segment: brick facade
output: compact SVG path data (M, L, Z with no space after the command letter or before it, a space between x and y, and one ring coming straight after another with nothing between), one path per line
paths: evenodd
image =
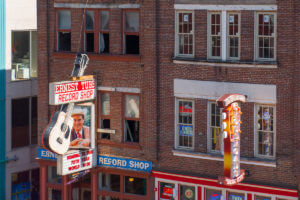
M154 170L186 175L190 175L217 179L223 172L223 162L204 159L174 156L175 118L174 79L275 85L277 89L276 94L276 138L275 167L260 166L252 164L241 164L241 168L251 172L244 182L300 190L300 154L298 146L300 137L296 130L300 128L298 111L300 107L298 85L300 74L298 67L299 63L299 39L300 3L296 0L277 0L277 8L277 67L269 69L265 67L255 67L254 56L254 38L255 10L241 10L241 51L240 62L235 62L235 67L223 67L219 61L207 61L207 10L195 10L195 43L195 58L204 61L201 65L184 63L187 59L183 59L183 64L174 64L178 58L174 58L175 30L175 19L174 4L183 1L169 0L128 0L124 1L94 0L91 4L107 4L111 5L126 4L138 4L140 16L139 30L140 54L136 56L123 54L122 23L122 8L110 8L110 55L89 54L90 60L86 73L96 75L98 86L140 88L140 141L138 147L123 143L124 93L120 92L110 92L111 97L111 129L116 130L116 134L112 135L109 143L98 140L98 153L114 155L152 161ZM56 81L67 80L72 70L75 56L78 51L82 51L84 45L80 41L83 8L71 8L71 52L66 53L56 52L55 12L59 8L54 8L54 3L86 3L79 0L38 0L38 63L39 67L38 100L39 122L38 120L39 139L48 122L51 114L55 108L48 105L48 83ZM187 153L198 153L207 154L207 107L209 99L201 98L194 98L195 110L194 150ZM250 160L256 160L254 152L254 101L242 104L242 117L241 156ZM154 179L151 177L151 191L154 186ZM251 67L242 67L246 61ZM155 199L152 191L150 199ZM256 4L264 4L257 0ZM209 66L212 62L216 66Z

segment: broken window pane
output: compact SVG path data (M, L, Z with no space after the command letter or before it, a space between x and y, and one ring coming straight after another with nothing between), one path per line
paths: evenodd
M131 120L125 120L125 141L128 142L139 142L139 121Z
M58 35L58 51L70 51L71 49L71 33L69 32L59 32Z
M94 33L86 33L86 52L93 52L94 50Z
M126 54L139 54L139 36L133 35L126 35Z

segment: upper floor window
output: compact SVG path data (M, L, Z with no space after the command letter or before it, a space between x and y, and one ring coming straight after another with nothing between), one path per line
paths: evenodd
M208 56L211 58L215 58L220 59L221 57L222 37L221 32L222 34L221 27L221 13L209 13L209 40L208 38L209 43Z
M110 94L108 93L100 93L100 129L110 129L111 127L111 121L110 104ZM103 139L110 139L110 133L103 131L102 130L100 138Z
M275 127L275 108L274 106L262 105L256 105L255 122L256 126L255 133L255 141L256 145L255 150L257 156L270 157L274 157L275 155L275 140L276 136Z
M193 148L194 146L194 101L190 100L178 100L177 113L177 125L176 138L177 142L176 146L180 148Z
M208 116L209 121L208 128L209 128L208 137L208 149L210 152L219 153L220 153L222 149L222 145L223 141L221 131L221 109L216 106L218 105L214 102L209 102L209 118Z
M139 131L139 120L140 116L139 105L139 96L133 95L125 95L125 117L124 124L125 122L124 128L125 142L139 142L139 136L140 138Z
M95 10L87 10L85 13L85 51L88 52L92 52L109 53L109 11L105 10L100 10L99 12Z
M11 79L12 81L19 80L26 80L32 78L36 78L37 76L37 32L35 31L13 31L12 34L12 42L11 46L12 50L12 58Z
M266 60L275 60L276 58L276 14L272 13L257 13L256 22L257 27L256 28L256 55L257 59Z
M12 107L11 105L12 113L12 148L27 146L31 144L37 144L37 97L33 97L29 98L14 99L11 101Z
M227 16L227 58L230 59L239 59L240 55L240 14L238 13L228 13Z
M175 54L181 56L193 56L194 54L194 14L193 12L185 11L178 11L176 14L176 37L175 41L176 41L175 45L176 51L175 49Z
M69 10L58 10L57 13L57 36L57 50L60 51L71 51L71 11Z
M124 15L124 23L123 27L124 33L124 53L127 54L139 54L139 11L125 10Z

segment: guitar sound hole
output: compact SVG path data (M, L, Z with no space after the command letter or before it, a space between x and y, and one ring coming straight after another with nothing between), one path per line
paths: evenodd
M57 142L60 144L64 143L63 142L61 138L57 138Z
M64 132L66 131L67 127L67 126L64 122L61 127L61 131Z

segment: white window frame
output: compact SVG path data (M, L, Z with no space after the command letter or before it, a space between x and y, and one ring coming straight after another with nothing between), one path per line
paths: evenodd
M269 159L275 159L276 155L276 106L271 104L255 104L254 109L254 151L255 157ZM257 128L258 122L257 124L258 117L257 112L260 106L271 107L273 108L273 156L269 156L261 154L258 153L259 137Z
M226 35L227 43L226 47L227 51L226 56L227 60L240 60L240 56L241 52L240 48L241 46L241 16L240 12L227 12L226 15L226 25L227 23L226 29L227 27ZM238 37L238 57L230 57L230 38L231 36L229 34L229 17L231 14L238 15L238 35L234 37Z
M195 22L194 11L186 10L176 10L175 13L175 52L175 56L185 57L189 57L193 58L195 54ZM180 54L179 51L179 32L179 13L192 13L192 27L193 33L192 31L193 39L193 53L191 54Z
M220 130L221 140L221 144L220 151L213 150L211 144L211 140L212 136L210 131L211 125L211 116L212 104L217 104L217 103L212 101L208 101L207 118L207 151L211 153L217 154L221 154L223 150L223 145L222 128L221 126L222 122L222 118L221 120L222 113L222 109L220 109Z
M193 99L176 99L175 106L175 148L177 149L194 150L195 142L195 103ZM179 131L178 127L179 121L179 102L182 101L192 102L192 108L193 106L192 114L192 118L193 132L193 136L192 147L179 146Z
M208 59L212 59L221 60L223 55L223 43L222 45L223 39L223 35L222 37L223 29L222 31L223 27L222 19L223 21L222 10L218 11L207 12L207 21L208 19L207 26L207 57ZM212 52L211 54L212 48L211 31L211 15L214 14L219 14L220 16L220 35L219 33L220 41L220 56L212 56Z
M260 61L276 61L277 57L277 13L275 12L256 12L255 15L255 26L254 35L255 33L254 40L254 56L255 60ZM259 29L259 14L273 14L274 16L274 58L260 58L259 55L259 35L258 37Z

